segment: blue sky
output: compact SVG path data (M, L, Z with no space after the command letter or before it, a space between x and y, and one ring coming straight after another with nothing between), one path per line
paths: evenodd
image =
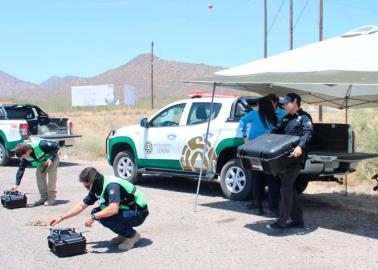
M149 52L151 40L155 41L155 53L164 59L229 67L245 63L263 57L263 0L217 0L211 1L193 0L24 0L0 0L0 69L19 78L38 83L54 75L63 76L67 75L92 76L124 64L139 54ZM324 0L324 39L339 35L358 26L372 24L378 25L378 0ZM268 0L269 20L269 56L287 50L289 46L289 0ZM298 47L318 40L318 24L319 0L294 0L294 22L297 22L294 32L294 46ZM213 4L214 8L208 9L209 2ZM300 18L298 18L304 6L306 6ZM281 12L276 16L281 5ZM272 25L275 15L277 20Z

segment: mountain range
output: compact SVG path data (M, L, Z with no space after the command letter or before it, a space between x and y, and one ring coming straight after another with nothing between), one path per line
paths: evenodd
M151 58L151 54L143 54L136 57L125 64L92 77L67 76L63 77L54 76L39 84L28 82L1 71L0 72L0 98L11 98L27 100L32 97L32 100L42 100L47 101L59 97L70 99L70 90L72 86L108 84L113 84L116 92L121 90L125 84L136 86L138 98L148 98L150 94ZM164 60L154 55L154 95L160 99L185 96L191 91L200 90L198 85L185 84L183 81L210 74L223 69L223 67Z

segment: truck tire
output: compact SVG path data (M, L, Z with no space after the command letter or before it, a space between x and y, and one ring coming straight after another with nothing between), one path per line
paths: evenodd
M308 185L308 178L304 175L299 175L295 183L295 188L298 194L302 194L304 192Z
M114 174L118 177L119 177L128 181L134 184L135 184L139 181L142 176L142 174L137 172L138 169L136 163L134 155L129 151L123 151L118 153L114 160L113 165Z
M10 160L8 152L5 147L3 143L1 141L0 144L0 166L4 166L8 165Z
M244 200L248 197L251 192L251 176L248 170L244 169L241 162L239 158L234 158L227 162L223 167L221 171L220 178L220 182L222 190L225 196L230 199L239 201Z

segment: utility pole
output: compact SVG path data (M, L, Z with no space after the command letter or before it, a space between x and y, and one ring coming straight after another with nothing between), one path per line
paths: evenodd
M267 25L267 0L264 0L264 58L267 58L267 38L268 34Z
M290 0L290 50L294 49L293 48L293 0Z
M322 41L323 39L323 0L320 0L320 12L319 27L319 41Z
M322 41L323 39L323 0L320 0L319 15L319 41ZM323 122L323 109L322 105L319 105L319 122Z
M151 45L151 109L154 109L154 96L153 89L154 91L153 87L154 88L153 82L154 68L154 43L152 40Z

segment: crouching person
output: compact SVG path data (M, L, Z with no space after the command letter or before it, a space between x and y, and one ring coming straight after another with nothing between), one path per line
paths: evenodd
M82 202L77 204L61 216L50 219L50 225L53 226L64 220L77 215L89 206L94 204L98 199L101 206L92 209L90 218L85 221L85 227L92 227L93 222L98 221L118 235L111 240L111 243L118 244L119 250L124 251L132 249L139 240L141 235L133 228L142 225L149 213L147 207L147 203L142 194L136 188L133 184L123 179L112 176L105 176L101 174L94 168L89 167L80 172L79 180L89 192Z

